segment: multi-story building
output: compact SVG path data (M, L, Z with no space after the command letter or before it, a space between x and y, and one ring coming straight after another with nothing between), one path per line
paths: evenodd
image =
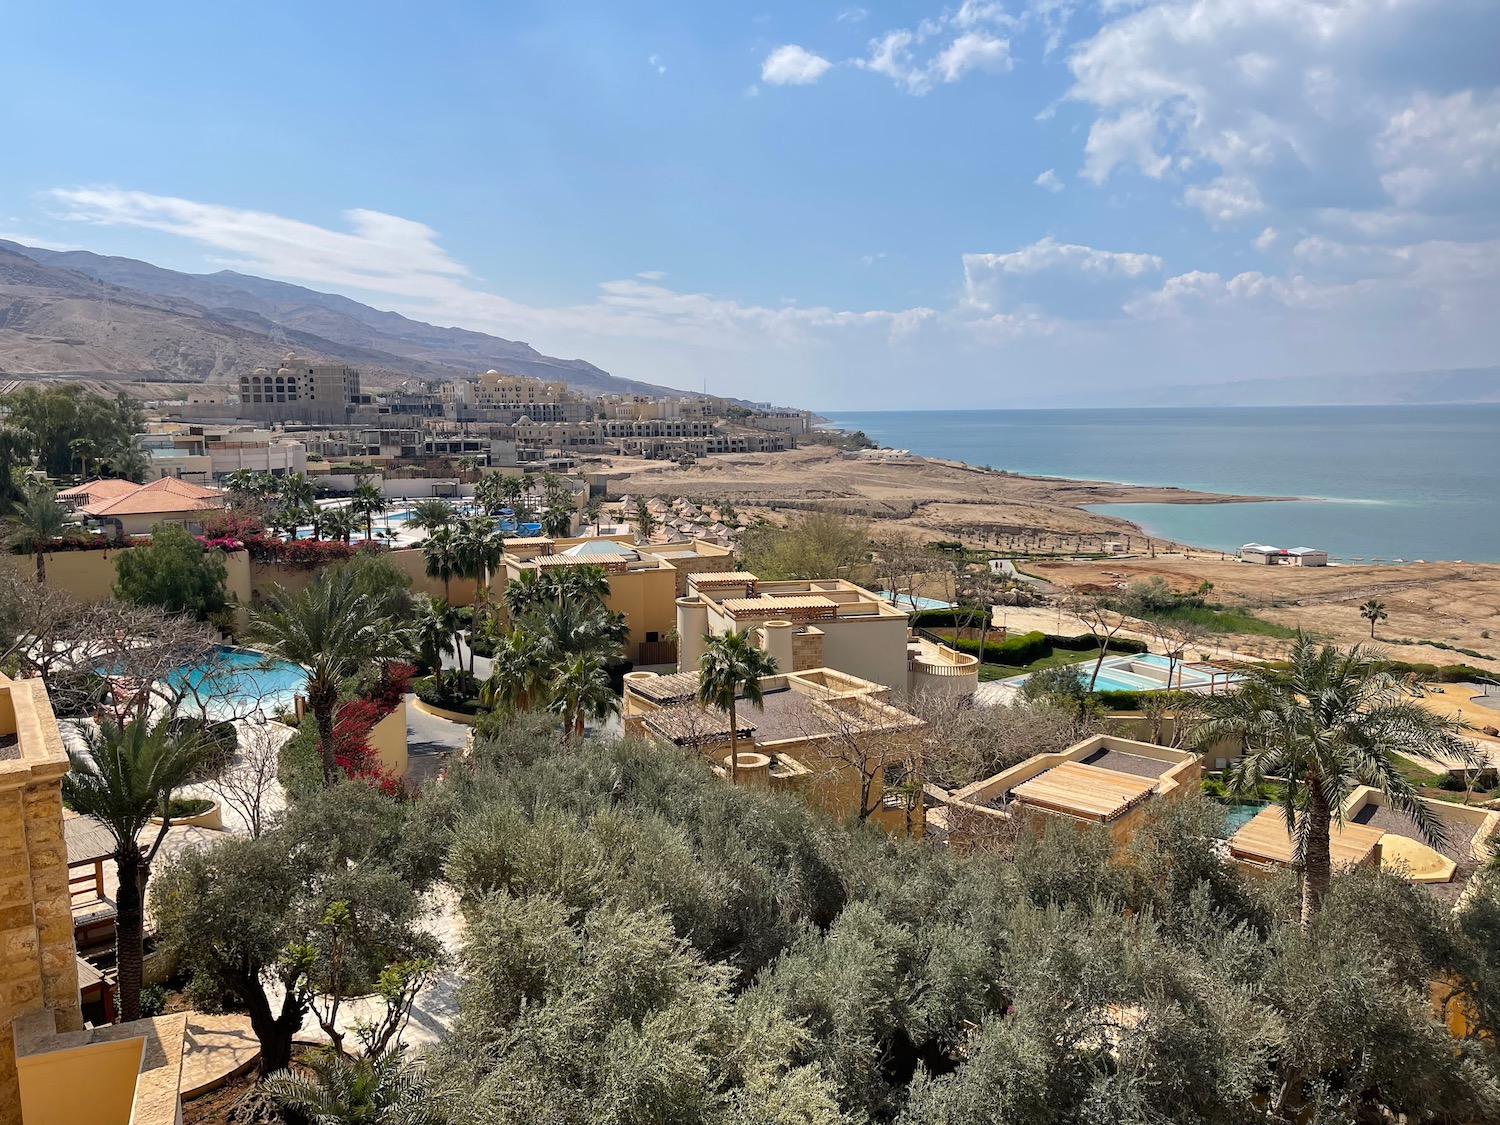
M686 595L677 599L678 667L684 671L697 671L706 648L706 638L749 629L756 644L775 659L778 669L793 672L826 666L910 694L930 692L959 696L972 694L978 683L978 659L910 632L907 612L845 579L766 581L749 572L697 573L688 578Z
M273 420L299 420L309 422L345 422L356 408L374 401L361 393L359 369L346 365L319 365L288 353L277 369L259 368L239 378L240 413L246 417Z
M0 881L0 1121L30 1125L170 1125L181 1120L180 1095L187 1013L94 1027L85 1026L79 986L88 981L97 989L100 975L78 957L70 880L70 841L61 798L61 779L70 767L58 727L41 680L12 681L0 675L0 863L7 877Z
M280 476L306 471L306 448L301 442L282 434L252 427L210 426L168 422L153 423L139 439L151 460L150 477L170 476L203 484L208 484L240 469L268 472Z

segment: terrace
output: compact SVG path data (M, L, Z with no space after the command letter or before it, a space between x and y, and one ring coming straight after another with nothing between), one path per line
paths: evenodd
M1120 843L1135 830L1142 810L1154 799L1175 797L1195 787L1199 774L1199 759L1192 753L1100 734L1059 753L1037 755L1005 771L952 793L940 820L951 835L961 820L967 833L983 832L1031 811L1080 823L1105 825Z

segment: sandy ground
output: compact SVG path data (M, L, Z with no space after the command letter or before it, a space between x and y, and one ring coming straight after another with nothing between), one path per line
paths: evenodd
M741 509L764 507L786 509L826 506L859 514L930 537L962 536L973 543L1005 548L1093 550L1105 539L1130 539L1132 548L1148 543L1138 527L1124 520L1079 510L1080 505L1113 502L1221 502L1276 498L1214 495L1185 490L1023 476L979 470L957 462L916 458L908 461L845 458L827 446L812 446L777 454L722 455L706 458L686 469L671 463L615 458L599 471L610 478L610 496L651 495L730 501Z
M1396 659L1439 664L1466 663L1500 673L1500 564L1429 563L1311 568L1257 566L1201 553L1192 557L1127 558L1097 562L1035 561L1024 564L1027 570L1061 587L1085 584L1114 585L1161 574L1176 589L1194 589L1201 581L1213 582L1212 600L1252 608L1258 616L1292 626L1299 626L1342 643L1371 642L1369 623L1359 615L1359 607L1371 598L1383 602L1389 617L1376 628L1376 642ZM1486 654L1476 657L1416 642L1433 641Z
M812 446L784 453L709 457L686 469L669 463L617 459L606 468L611 496L651 494L732 501L744 516L770 508L779 517L799 508L827 506L870 516L876 539L904 532L917 539L959 538L971 546L1022 552L1090 552L1115 539L1133 556L1097 562L1029 561L1023 568L1063 588L1081 584L1112 585L1160 573L1178 590L1214 582L1213 600L1255 609L1259 615L1345 643L1371 639L1357 608L1372 597L1385 603L1389 618L1377 627L1377 640L1397 658L1438 664L1467 663L1500 672L1500 564L1442 563L1301 568L1253 566L1207 551L1149 539L1127 520L1082 511L1079 505L1120 501L1200 503L1269 499L994 473L953 462L933 460L890 461L845 458L826 446ZM1409 641L1436 641L1486 654L1480 658Z

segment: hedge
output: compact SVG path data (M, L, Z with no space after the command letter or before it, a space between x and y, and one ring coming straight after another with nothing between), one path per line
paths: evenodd
M1069 651L1095 651L1099 647L1096 638L1088 634L1077 636L1062 636L1049 634L1047 639L1053 647ZM1137 654L1149 651L1146 643L1135 638L1117 637L1109 641L1108 649L1110 653L1125 654Z
M1017 666L1029 664L1051 655L1052 647L1046 634L1039 631L1009 637L1002 641L985 641L982 662ZM957 639L951 642L957 650L973 655L980 654L980 642L976 640Z

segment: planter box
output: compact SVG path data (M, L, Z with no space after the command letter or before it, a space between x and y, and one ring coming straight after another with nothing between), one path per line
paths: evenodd
M208 809L194 816L186 817L173 817L170 823L174 826L197 827L213 830L223 830L222 808L217 801L211 801ZM162 823L162 817L153 817L151 822L158 825Z

